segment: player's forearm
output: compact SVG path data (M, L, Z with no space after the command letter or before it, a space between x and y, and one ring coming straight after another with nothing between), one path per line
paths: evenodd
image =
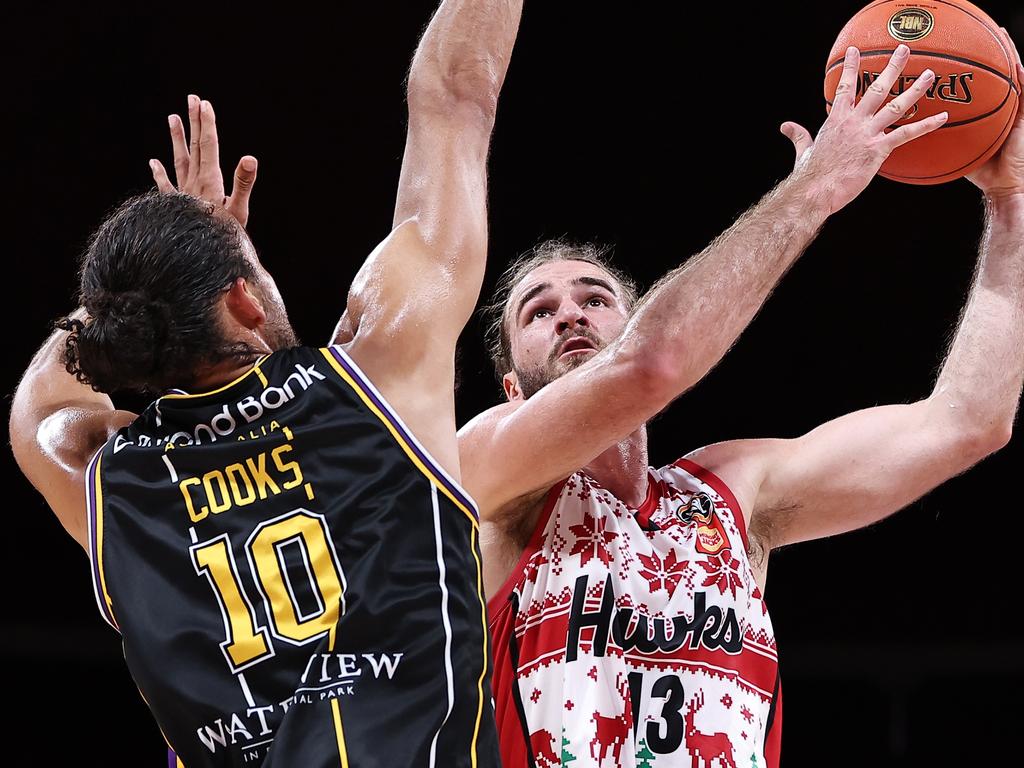
M986 202L985 228L982 236L977 274L959 326L931 397L939 413L953 420L959 430L975 435L990 451L999 448L1009 437L1024 379L1024 194Z
M495 118L497 100L508 66L522 10L522 0L446 0L437 10L418 47L408 80L409 124L393 223L396 233L406 222L426 257L441 269L426 265L409 288L425 297L422 306L429 304L430 321L419 326L444 346L439 354L446 356L476 305L485 270L487 250L487 155ZM418 316L407 305L395 314L413 323ZM407 252L397 255L408 275L412 264ZM407 294L407 289L387 289L395 296ZM359 314L354 312L351 319L361 328ZM439 297L444 296L442 313L437 311Z
M454 104L466 103L478 107L486 118L493 119L496 112L498 96L507 71L521 16L522 0L445 0L436 11L419 44L411 66L408 89L410 120L415 119L415 111L447 108Z
M721 359L759 310L779 280L813 240L828 215L814 178L795 173L781 183L698 255L662 279L641 302L623 336L623 353L630 350L643 359L645 369L664 381L672 398L695 384Z

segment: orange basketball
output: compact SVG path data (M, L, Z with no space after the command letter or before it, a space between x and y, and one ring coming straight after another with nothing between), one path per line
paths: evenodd
M960 178L988 160L999 148L1011 129L1018 108L1020 89L1013 50L997 24L979 8L964 0L932 0L920 3L881 0L865 7L844 26L829 55L824 84L826 104L830 108L841 76L845 50L853 45L862 51L857 89L858 98L882 71L896 47L903 42L912 49L909 61L891 90L890 99L905 91L926 68L935 72L935 81L919 102L893 128L946 111L949 119L937 130L895 149L882 166L880 174L890 179L913 184L937 184Z

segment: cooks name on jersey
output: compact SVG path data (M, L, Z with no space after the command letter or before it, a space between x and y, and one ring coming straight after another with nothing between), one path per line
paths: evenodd
M255 706L217 718L211 723L202 726L196 730L197 738L210 753L215 754L220 750L241 750L244 763L265 756L281 720L292 706L314 704L357 694L358 681L366 673L376 679L393 680L404 653L372 654L316 653L312 655L300 680L302 684L291 696L279 702L262 706Z
M206 472L200 477L189 477L179 481L178 486L190 519L195 524L212 514L217 515L236 507L243 507L300 487L304 488L307 498L311 501L314 497L312 485L305 481L298 459L292 455L294 448L289 442L268 451L264 451L224 467ZM283 433L289 441L293 439L292 431L286 427Z
M226 404L208 422L196 425L190 431L181 431L157 437L139 434L133 442L120 435L116 436L113 450L115 454L127 447L175 446L179 447L211 443L234 436L236 440L252 439L269 433L272 429L257 427L246 428L293 400L319 381L327 378L312 365L306 366L296 364L294 373L290 374L279 386L266 386L258 396L248 396L232 404ZM246 431L235 435L240 428Z
M721 650L733 656L742 652L743 639L738 618L734 609L707 604L706 593L698 591L694 595L694 615L692 621L683 616L668 618L647 616L631 607L614 608L614 593L611 574L606 577L598 610L587 610L588 576L582 575L576 579L569 619L566 653L566 662L576 661L583 645L589 645L595 657L605 657L609 640L624 652L633 651L646 654L671 653L687 645L692 650L702 645L709 650ZM592 640L586 641L583 636L585 628L593 628Z

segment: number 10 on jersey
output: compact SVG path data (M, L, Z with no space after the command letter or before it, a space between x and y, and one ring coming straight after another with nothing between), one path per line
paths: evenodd
M260 626L254 606L242 584L236 559L226 534L193 545L189 550L197 574L207 577L217 599L224 622L226 639L221 648L232 672L237 672L274 655L273 640L300 646L332 631L344 609L345 580L325 517L300 508L280 517L261 523L246 540L245 552L251 574L262 599L269 626ZM305 615L295 599L295 591L286 569L283 549L293 544L298 550L319 609Z

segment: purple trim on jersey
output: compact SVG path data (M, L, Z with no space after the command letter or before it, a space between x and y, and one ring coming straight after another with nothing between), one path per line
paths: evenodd
M177 757L172 749L168 748L167 760L168 764L168 768L177 768Z
M435 477L445 488L479 519L479 512L476 505L460 488L447 478L445 474L438 465L421 447L409 431L405 428L389 405L377 394L368 378L334 346L329 347L332 354L353 379L363 385L363 391L386 417L391 425L402 435L403 439L419 460L432 469Z
M99 533L98 516L100 512L96 496L96 489L99 478L99 466L103 450L102 447L93 458L87 469L86 476L86 494L89 536L89 547L94 593L102 616L111 626L120 631L107 603L100 571L99 554Z

